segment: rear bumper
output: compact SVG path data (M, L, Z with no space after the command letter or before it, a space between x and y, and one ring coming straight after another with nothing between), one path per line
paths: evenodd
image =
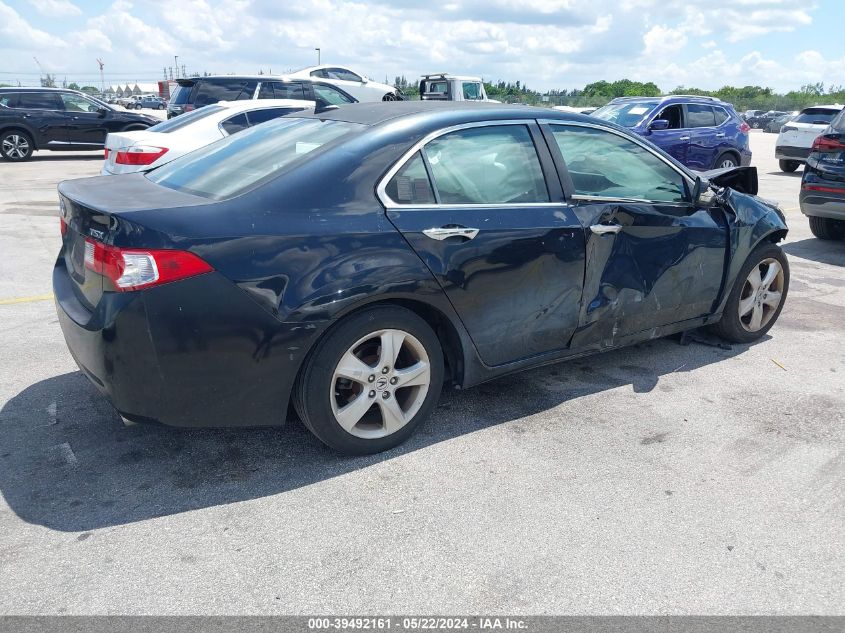
M779 160L796 160L801 162L805 162L810 153L810 148L781 145L776 147L775 152L775 158Z
M243 427L280 425L285 422L290 391L305 354L324 326L283 323L275 318L222 275L210 273L144 291L128 293L106 293L92 313L77 300L71 280L61 257L54 268L53 283L59 322L68 347L81 370L127 420L139 422L152 422L181 427Z
M807 216L821 217L845 221L845 190L842 194L808 191L802 190L799 195L799 204L801 212Z

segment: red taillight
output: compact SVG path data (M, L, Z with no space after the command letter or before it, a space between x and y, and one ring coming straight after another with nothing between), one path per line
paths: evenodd
M128 165L150 165L167 152L168 148L155 147L151 146L135 146L118 150L115 161L117 164Z
M744 121L742 121L740 127L740 132L743 133L748 133L751 129L749 125Z
M831 193L845 194L845 182L841 188L821 186L818 185L802 184L801 189L808 191L813 191Z
M108 149L110 148L104 148L104 159L108 160L110 150Z
M212 267L206 262L192 253L185 251L157 249L139 250L116 247L86 239L84 261L86 267L110 279L114 285L116 290L121 292L138 290L171 282L213 271Z
M66 222L64 218L60 216L60 231L62 238L66 235L68 227Z
M845 150L845 143L844 143L838 139L823 135L821 135L815 139L812 145L812 151L819 151L823 152L832 151L841 151Z

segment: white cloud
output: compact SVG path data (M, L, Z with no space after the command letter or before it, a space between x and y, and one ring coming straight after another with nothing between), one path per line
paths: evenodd
M64 17L80 15L83 13L80 8L68 0L29 0L29 3L41 14L48 17Z
M18 45L26 49L31 49L35 47L52 47L62 42L44 31L34 28L11 7L0 1L0 38L3 42L4 46L9 44Z

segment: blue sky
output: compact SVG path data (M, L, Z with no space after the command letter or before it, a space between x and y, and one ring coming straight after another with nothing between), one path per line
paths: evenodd
M0 82L31 84L38 81L37 57L46 71L72 82L99 84L97 57L105 61L106 83L146 82L162 79L164 66L172 66L176 54L189 72L282 72L316 63L315 47L322 48L322 61L347 65L377 80L404 74L411 80L423 72L444 71L477 74L489 80L520 80L536 90L580 87L593 80L626 78L655 82L666 91L679 85L714 88L724 85L761 84L783 91L808 83L845 84L845 41L841 31L845 18L844 0L713 0L697 3L675 0L405 0L0 0Z

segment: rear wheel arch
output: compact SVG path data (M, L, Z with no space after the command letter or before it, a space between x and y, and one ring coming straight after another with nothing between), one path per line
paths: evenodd
M715 168L718 168L723 159L727 157L732 157L735 161L737 166L741 166L741 157L738 151L733 149L729 149L721 152L717 157L715 164Z
M419 299L375 297L368 302L355 304L338 313L334 318L334 322L314 341L308 354L309 357L320 341L323 339L344 320L363 311L378 307L391 306L402 307L412 312L421 318L430 326L437 336L443 352L445 368L444 377L446 381L450 381L458 385L463 384L467 346L453 320L437 307ZM305 358L298 370L298 374L302 372L307 363Z

